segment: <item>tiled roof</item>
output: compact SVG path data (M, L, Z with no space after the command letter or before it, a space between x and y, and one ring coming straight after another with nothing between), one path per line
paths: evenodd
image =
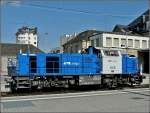
M113 31L114 33L116 29L117 29L122 32L130 32L130 29L129 31L128 26L124 25L117 24L114 28Z
M21 49L23 53L26 53L28 50L28 45L26 44L21 44L7 43L0 43L0 54L2 55L6 55L8 56L11 55L9 56L16 55L20 52ZM29 44L30 49L30 53L41 53L42 52L43 54L43 51L38 48L34 47L36 46L30 45Z
M145 15L146 18L144 19L149 20L149 9L147 10L141 15L135 19L128 25L129 27L133 26L134 28L134 24L135 25L142 22L142 18L144 17L141 17Z

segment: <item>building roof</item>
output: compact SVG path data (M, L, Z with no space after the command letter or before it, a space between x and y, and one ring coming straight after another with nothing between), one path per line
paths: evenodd
M127 33L129 32L125 33L127 32L113 32L103 31L99 31L99 33L91 35L89 38L92 36L98 35L104 33L113 34L117 35L121 35L134 36L145 37L145 36L137 34Z
M16 35L20 34L29 33L37 34L37 27L33 28L28 28L30 27L23 26L22 28L18 29L18 30L16 34Z
M92 37L92 35L100 33L100 31L94 30L88 30L84 31L80 33L74 38L71 40L88 40L91 35Z
M145 28L144 27L147 21L149 21L149 9L147 10L142 14L138 17L132 21L132 22L125 26L126 25L116 25L113 30L113 32L127 32L129 34L134 35L149 36L149 30L148 30ZM137 27L139 27L139 30L137 30Z
M140 34L135 33L131 32L133 33L129 32L103 32L106 33L112 34L121 35L134 36L145 37L147 37Z
M3 57L4 55L8 56L12 56L17 55L20 51L20 50L24 53L26 53L28 50L28 44L21 44L7 43L0 43L0 53ZM31 53L43 53L43 51L38 48L34 47L36 46L30 45L29 44L30 52Z
M149 19L149 9L147 10L141 15L135 19L130 23L129 23L128 27L132 27L133 26L134 28L135 25L143 23L143 16L145 16L145 20L148 21Z
M130 30L129 30L127 25L122 25L118 24L114 27L113 32L121 32L125 33L126 32L130 32Z

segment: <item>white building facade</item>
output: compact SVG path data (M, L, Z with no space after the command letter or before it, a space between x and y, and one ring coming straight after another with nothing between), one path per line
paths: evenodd
M38 41L37 28L33 28L23 27L17 30L19 31L16 33L16 43L19 44L31 44L35 46L36 47L38 47Z
M112 33L107 33L103 32L105 33L101 33L90 37L91 42L91 46L98 47L109 47L113 48L111 47L118 48L124 48L139 49L145 49L149 48L149 37L138 36L130 35L124 35Z
M122 50L122 53L126 53L125 52L129 54L137 56L138 55L137 52L138 50L145 49L149 48L149 37L138 36L132 35L122 34L110 32L105 32L95 35L91 36L90 38L91 42L91 46L93 46L97 48L116 48Z

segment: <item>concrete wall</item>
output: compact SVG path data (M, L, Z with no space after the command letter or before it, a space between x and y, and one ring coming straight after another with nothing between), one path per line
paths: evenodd
M2 63L1 70L1 74L0 75L8 75L7 65L9 57L10 58L16 58L16 56L1 56L1 65Z
M143 75L147 78L143 79L142 85L143 83L143 85L150 84L150 74L143 73Z

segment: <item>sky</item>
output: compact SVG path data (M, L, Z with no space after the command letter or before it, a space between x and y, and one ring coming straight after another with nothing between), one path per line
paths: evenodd
M2 0L1 3L1 41L5 43L15 43L16 41L15 32L16 34L17 30L23 26L34 27L38 27L39 43L39 48L43 50L48 51L53 48L60 46L60 37L65 34L72 34L77 33L77 34L86 30L90 30L92 29L106 31L112 31L112 30L116 24L120 24L127 25L147 10L149 6L148 4L148 0Z

